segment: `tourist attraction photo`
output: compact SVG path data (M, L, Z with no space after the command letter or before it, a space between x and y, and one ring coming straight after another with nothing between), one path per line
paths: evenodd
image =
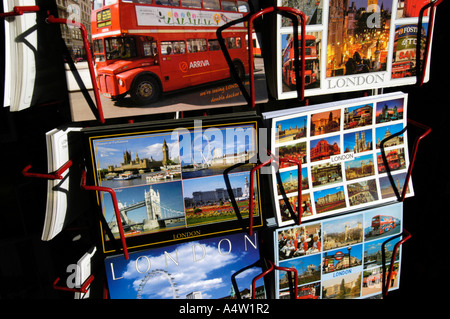
M93 144L96 168L98 176L98 184L102 186L114 188L172 181L181 179L181 170L179 154L179 146L177 138L173 141L171 132L149 134L131 135L123 137L114 137L95 140Z

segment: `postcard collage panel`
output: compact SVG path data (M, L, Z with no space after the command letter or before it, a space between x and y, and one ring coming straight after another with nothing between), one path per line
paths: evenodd
M303 12L306 18L305 59L305 95L310 96L329 93L360 90L411 84L416 83L416 50L419 11L430 0L357 0L353 1L333 0L308 1L304 0L278 0L278 5L295 8ZM296 97L292 23L288 18L278 17L278 24L277 57L278 99ZM428 9L424 15L421 33L421 57L424 57L426 37L428 30ZM427 67L425 77L426 82L429 75Z
M275 260L280 267L296 268L298 278L298 299L355 299L368 298L381 295L382 290L383 268L382 251L383 244L385 241L385 275L387 279L395 244L399 242L402 229L402 217L403 207L401 202L366 210L360 212L327 219L322 221L305 223L299 226L292 226L276 230L274 236ZM290 297L288 277L286 272L278 271L275 284L276 288L276 297L281 299ZM396 254L389 287L390 290L399 289L399 284L401 261L401 245Z
M407 94L399 93L375 97L356 99L350 103L345 101L341 103L323 107L309 107L310 111L303 111L289 115L272 118L272 151L282 159L296 160L302 163L302 170L299 178L297 165L281 162L278 170L280 179L276 173L272 174L274 198L278 200L277 211L278 226L293 224L295 219L291 215L289 208L282 195L283 188L294 212L298 211L298 204L302 207L302 220L308 220L376 205L398 199L391 183L381 153L380 144L385 138L384 154L397 190L401 195L409 163L407 143L407 131L396 136L406 125ZM410 181L406 196L413 196L412 184ZM301 200L298 199L298 188L301 184ZM282 187L277 183L281 181Z
M236 299L238 292L242 299L251 299L251 294L250 288L254 277L262 272L261 268L257 266L246 269L235 276L236 290L232 284L231 278L237 272L260 260L260 249L257 231L251 236L246 233L237 233L165 246L158 248L153 248L131 253L128 261L121 256L106 257L105 262L105 267L111 299ZM265 298L264 279L258 279L255 284L255 298Z
M95 137L91 138L91 144L97 185L112 188L115 192L126 238L171 231L185 231L196 227L238 220L232 202L233 197L243 219L249 218L250 171L253 166L250 159L256 155L256 122L247 122L233 125L217 125L213 127L202 126L181 129ZM104 216L114 236L120 237L113 204L109 193L101 192L101 205ZM258 180L255 180L253 217L260 216ZM239 163L248 163L236 167L227 173L228 185L224 176L224 170ZM230 190L233 196L228 195Z

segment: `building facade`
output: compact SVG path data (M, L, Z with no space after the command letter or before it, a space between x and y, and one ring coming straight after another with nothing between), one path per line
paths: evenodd
M58 13L58 17L64 19L74 20L84 25L87 31L89 43L92 43L91 36L91 24L90 20L92 8L91 0L56 0ZM68 49L71 54L72 58L81 58L86 59L86 52L83 41L81 31L79 28L65 24L61 24L61 35Z

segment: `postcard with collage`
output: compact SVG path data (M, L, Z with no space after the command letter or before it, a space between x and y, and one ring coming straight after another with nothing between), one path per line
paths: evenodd
M194 122L195 126L190 126L157 129L154 125L143 126L133 131L123 132L113 131L91 132L89 137L92 165L96 185L113 189L116 195L123 228L129 248L136 246L143 247L163 242L168 242L204 236L214 232L238 230L249 224L250 181L250 171L253 166L252 161L257 152L257 122L249 119L245 122L234 122L214 126L202 125L201 121ZM99 192L98 202L109 228L115 238L119 238L119 229L111 196L106 192ZM259 178L257 173L254 177L253 206L253 224L255 228L263 224L260 209ZM109 237L104 236L103 242L105 253L112 248ZM191 121L184 123L191 125Z
M361 299L376 296L382 294L383 266L382 249L384 241L385 259L385 275L387 279L395 244L399 242L402 231L402 221L403 203L395 203L388 205L314 222L303 223L299 226L293 226L277 229L274 233L275 262L281 267L296 268L298 278L298 299ZM275 277L276 297L280 299L289 298L288 280L285 272L278 272ZM394 290L399 288L399 283L401 263L401 245L396 254L389 289Z
M424 14L422 30L418 31L419 11L430 0L356 0L352 1L334 0L278 0L276 4L297 9L303 12L306 17L305 58L305 96L379 88L415 84L416 82L416 45L419 33L421 40L421 50L420 54L423 60L428 29L428 10ZM291 21L279 16L277 23L277 95L279 99L293 98L297 95L294 63L293 34ZM429 60L425 70L424 82L429 80Z
M237 299L237 294L243 299L250 299L252 292L251 286L253 278L263 272L260 267L248 267L260 260L260 249L258 239L258 232L254 232L251 236L246 233L238 233L170 245L160 248L153 248L131 253L128 260L120 256L110 256L105 259L105 267L109 291L111 299ZM261 279L256 281L255 288L256 298L265 298L264 281ZM232 284L232 275L234 276L237 287ZM249 268L244 271L238 272L245 268Z
M271 143L271 151L282 159L289 159L301 162L302 171L300 175L297 166L282 161L278 168L272 165L273 195L276 200L276 213L278 226L293 224L298 216L292 216L289 205L296 214L300 204L302 211L302 221L320 218L327 216L377 205L396 200L395 187L401 195L403 189L407 170L409 165L407 135L407 131L402 132L406 126L407 94L398 92L387 94L341 101L294 109L270 112L263 114L267 124L272 126ZM406 196L413 196L412 182L410 180ZM383 147L386 160L382 158L380 144L385 139ZM298 199L298 189L301 185L301 200ZM395 183L390 182L389 173ZM390 168L387 172L385 162Z

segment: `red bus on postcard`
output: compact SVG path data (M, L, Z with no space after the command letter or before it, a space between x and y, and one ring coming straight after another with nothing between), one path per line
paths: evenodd
M319 80L319 61L317 49L315 36L309 35L305 35L305 86L309 86L315 83ZM283 81L287 86L292 87L296 85L294 57L294 46L293 37L290 37L286 46L283 52L283 60L282 73ZM301 48L301 37L299 36L298 40L299 46L299 51Z
M403 11L403 16L404 18L409 17L418 17L419 13L422 8L423 7L431 1L429 0L404 0ZM426 16L428 15L428 11L427 9L424 13L425 17Z
M385 233L389 231L398 226L399 226L400 222L397 218L391 216L381 215L377 215L372 218L372 234L375 234L380 235Z
M301 287L303 288L299 288L297 299L318 299L319 297L314 294L312 289L310 288L312 287Z
M91 18L94 53L96 63L97 79L100 91L104 96L114 99L120 99L129 93L136 104L144 104L156 101L163 92L173 91L192 86L230 78L230 71L219 45L216 35L217 28L227 22L241 18L250 11L247 0L95 0ZM247 28L241 23L229 28L224 36L227 47L240 77L243 78L248 71L248 49L246 43Z
M401 166L401 162L400 157L397 150L392 150L394 151L390 151L386 156L386 159L390 170L396 170L400 168ZM386 172L386 168L381 154L377 156L378 172L382 173Z

